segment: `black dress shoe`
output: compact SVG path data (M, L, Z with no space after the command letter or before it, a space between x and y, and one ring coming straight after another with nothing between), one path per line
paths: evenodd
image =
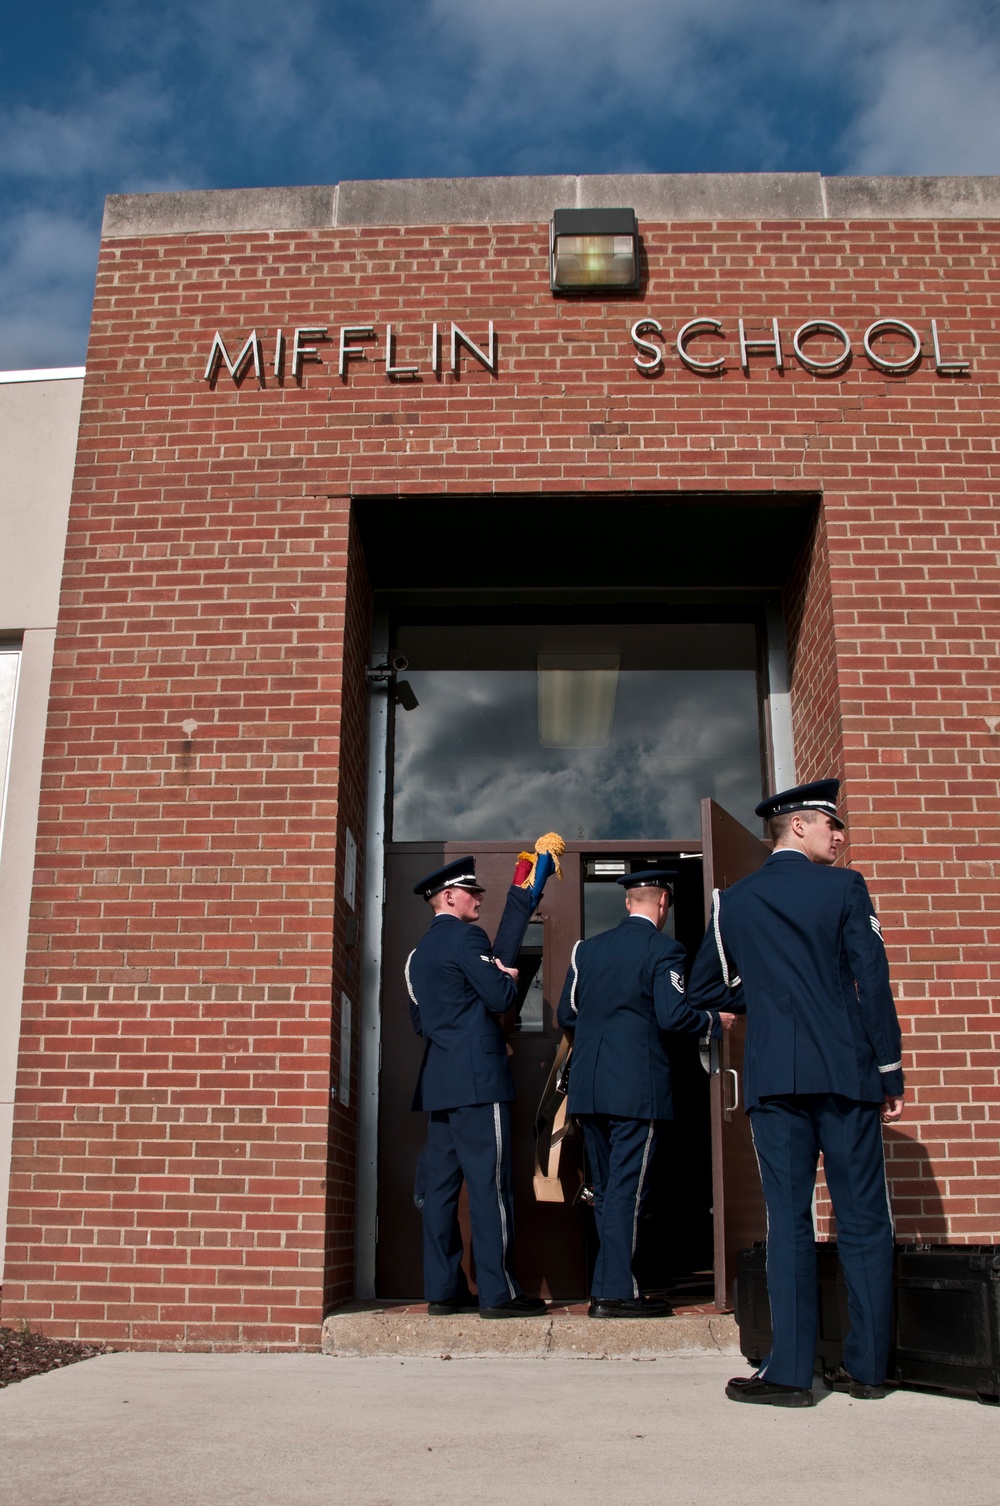
M465 1293L445 1301L429 1302L427 1306L428 1316L449 1316L462 1313L474 1312L478 1310L478 1299L470 1293Z
M543 1299L530 1297L523 1293L505 1303L496 1306L480 1308L479 1314L482 1319L499 1319L542 1316L548 1312L548 1305Z
M841 1364L833 1369L824 1371L823 1380L828 1389L845 1393L856 1399L883 1399L890 1388L885 1383L873 1384L857 1381Z
M811 1407L816 1403L811 1389L788 1386L755 1375L751 1377L735 1377L727 1383L726 1394L729 1399L741 1402L790 1407Z
M667 1302L646 1297L628 1299L594 1299L588 1307L588 1317L600 1319L665 1317L672 1315L672 1308Z

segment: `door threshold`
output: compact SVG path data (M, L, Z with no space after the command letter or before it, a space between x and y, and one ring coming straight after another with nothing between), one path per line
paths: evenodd
M705 1352L740 1353L738 1329L733 1316L709 1306L686 1307L665 1318L590 1319L584 1302L553 1302L544 1316L496 1321L481 1320L475 1313L430 1318L425 1303L361 1301L348 1304L329 1315L323 1323L322 1352L343 1357L373 1356L463 1358L510 1355L518 1358L558 1356L587 1359L651 1360Z

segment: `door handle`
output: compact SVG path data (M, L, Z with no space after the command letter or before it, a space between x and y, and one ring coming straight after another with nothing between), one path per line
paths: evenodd
M740 1093L738 1072L733 1068L726 1068L722 1074L723 1084L723 1110L727 1115L735 1112L739 1105ZM732 1103L726 1103L726 1081L732 1082Z

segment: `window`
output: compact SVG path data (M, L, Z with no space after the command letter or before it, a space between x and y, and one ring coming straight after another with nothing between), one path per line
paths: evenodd
M0 644L0 851L2 851L3 834L7 803L14 712L21 655L19 647Z
M398 623L393 644L410 662L405 674L419 704L395 714L391 839L395 841L523 841L526 832L555 829L571 840L644 840L687 838L699 831L699 800L709 795L750 825L763 789L757 635L754 622L477 623L468 621L445 624Z

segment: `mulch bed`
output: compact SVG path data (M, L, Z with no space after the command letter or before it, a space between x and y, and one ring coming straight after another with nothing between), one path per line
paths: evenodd
M29 1377L113 1351L106 1345L51 1339L33 1332L21 1332L0 1326L0 1388Z

